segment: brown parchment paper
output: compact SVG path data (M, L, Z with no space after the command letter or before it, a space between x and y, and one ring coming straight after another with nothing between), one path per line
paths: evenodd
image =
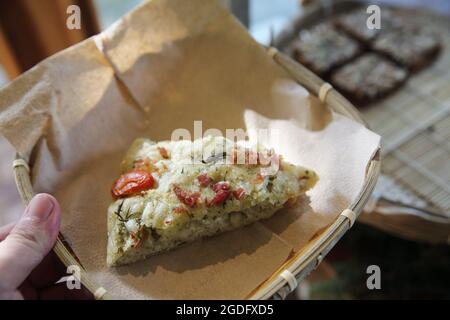
M288 257L292 250L299 250L321 229L332 223L340 212L354 200L362 187L368 162L379 146L379 136L341 115L331 112L288 76L246 32L218 2L209 0L153 0L142 5L95 39L89 39L46 60L0 91L0 131L22 155L28 158L32 168L32 181L35 192L51 192L60 201L63 212L62 231L91 277L117 298L190 298L194 299L243 298L272 274ZM192 132L194 120L201 120L204 131L209 129L264 128L275 129L279 134L278 138L269 137L265 143L273 147L289 161L311 167L319 173L320 181L308 195L311 199L308 208L294 208L280 212L267 221L209 239L202 240L133 265L110 269L106 268L106 211L110 201L110 185L118 175L121 158L133 139L142 135L158 141L170 139L173 129L186 128Z

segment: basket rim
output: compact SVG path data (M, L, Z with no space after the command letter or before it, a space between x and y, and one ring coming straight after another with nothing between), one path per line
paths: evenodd
M283 298L293 289L291 284L280 274L285 271L296 277L294 281L297 285L297 278L301 280L317 267L323 258L349 229L353 223L345 216L340 214L335 221L300 250L285 261L273 274L250 293L247 298L252 300L256 299ZM316 96L321 96L322 100L333 110L367 127L367 125L353 105L333 88L327 88L325 95L321 91L324 85L330 86L313 73L284 54L273 48L269 48L269 53L277 64L281 67L297 82L304 87L312 94ZM96 299L109 299L113 298L103 287L91 280L86 270L76 259L60 238L58 238L53 250L65 266L76 265L80 267L80 282L93 294ZM353 212L355 220L359 215L364 205L370 197L380 172L380 146L370 161L366 173L366 177L362 188L356 199L347 209ZM13 167L17 188L22 199L26 204L30 201L34 193L32 188L30 170L25 159L17 154Z
M291 257L264 282L247 297L250 299L268 299L272 297L284 299L288 293L293 290L286 279L280 275L284 271L291 273L296 279L301 280L305 277L318 266L325 256L334 246L343 235L350 229L352 225L346 217L341 214L337 217L335 221L300 250ZM317 76L308 69L287 56L287 55L276 50L276 53L272 55L273 59L295 80L312 94L318 97L321 96L321 88L330 85ZM380 153L381 145L373 155L367 167L365 180L360 192L354 201L347 209L350 210L358 217L369 198L374 188L381 170ZM331 109L369 128L367 123L363 119L355 107L335 89L331 88L323 100ZM269 47L269 52L274 50Z

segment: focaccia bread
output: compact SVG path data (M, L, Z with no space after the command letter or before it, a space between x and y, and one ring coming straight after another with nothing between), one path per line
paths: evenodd
M149 256L172 249L184 243L238 228L271 216L284 206L293 204L298 198L315 185L318 178L314 171L288 163L272 151L260 147L256 149L243 146L221 137L209 136L195 141L153 142L147 139L138 139L133 143L122 164L122 176L113 184L112 193L115 199L108 209L108 231L107 264L112 266L125 264L144 259Z

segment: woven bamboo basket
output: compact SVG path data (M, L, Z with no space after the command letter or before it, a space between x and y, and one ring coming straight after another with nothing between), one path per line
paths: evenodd
M247 298L252 300L263 299L283 299L296 288L299 282L318 266L325 256L339 240L351 227L361 212L365 204L368 200L373 190L380 172L379 150L368 166L364 184L356 200L345 210L339 215L335 221L312 240L301 250L293 255L270 277L250 294ZM364 125L366 125L353 105L327 83L322 80L307 69L282 53L278 52L275 48L269 48L268 52L273 58L292 78L336 112ZM99 284L93 282L68 244L59 237L53 250L59 258L66 266L75 265L80 266L80 282L93 294L96 299L110 299L114 298ZM21 156L17 155L13 165L17 188L24 203L28 204L34 194L30 177L30 167Z

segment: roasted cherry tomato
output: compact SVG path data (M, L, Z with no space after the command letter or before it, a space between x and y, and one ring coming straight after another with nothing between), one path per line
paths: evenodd
M142 170L134 170L128 172L124 174L113 184L112 189L112 193L114 197L118 198L127 196L135 194L140 192L146 190L153 188L154 184L154 179L150 173Z

